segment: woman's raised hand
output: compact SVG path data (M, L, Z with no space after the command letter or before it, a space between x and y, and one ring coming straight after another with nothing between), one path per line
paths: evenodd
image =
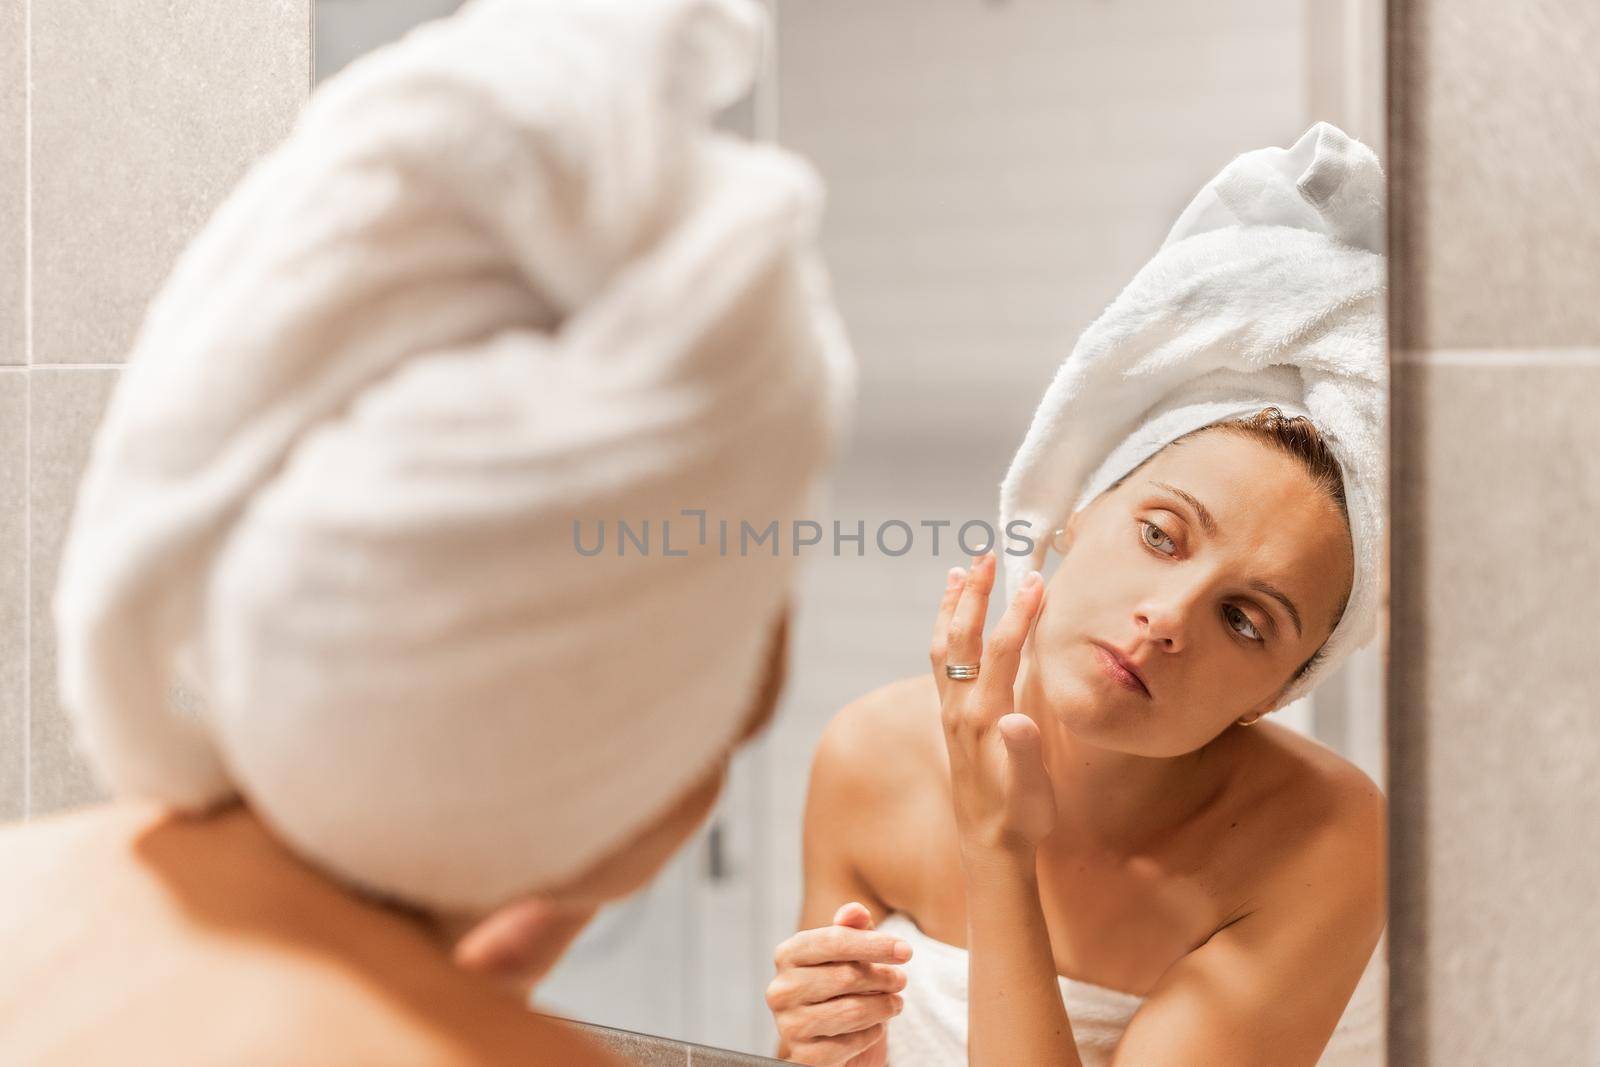
M887 1021L901 1010L906 977L897 965L910 958L909 946L891 935L874 931L870 911L855 901L839 907L830 926L800 931L783 941L775 950L776 975L767 988L766 999L780 1034L785 1059L819 1067L882 1067L887 1061Z
M1029 572L992 635L984 642L983 629L989 597L995 580L996 560L992 551L976 559L969 573L952 568L934 629L930 658L941 701L943 726L949 754L955 813L964 859L977 854L1031 852L1053 829L1056 816L1054 792L1044 765L1039 727L1029 716L1015 712L1013 692L1025 640L1043 599L1043 583L1037 572ZM950 679L945 665L981 665L976 679Z

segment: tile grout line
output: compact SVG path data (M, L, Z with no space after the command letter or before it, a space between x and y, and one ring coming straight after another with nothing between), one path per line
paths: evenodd
M1391 350L1391 363L1407 365L1492 366L1585 366L1600 365L1600 347L1570 346L1560 347L1462 349L1438 348ZM46 362L31 360L24 366L0 366L0 371L36 368L59 370L126 370L126 363L108 362ZM28 305L25 317L25 347L30 357L32 352L31 247L31 220L30 216L24 243L29 246L30 269L25 272L25 300Z
M1600 347L1584 346L1562 347L1496 348L1434 348L1393 350L1390 362L1401 366L1500 367L1600 367Z
M31 375L24 375L24 429L23 452L24 475L23 542L23 739L23 820L31 820L33 755L32 635L33 623L32 555L33 543L32 514L32 434L33 412ZM24 225L23 320L25 368L31 366L34 355L34 300L33 161L32 0L24 0L24 143L23 147Z

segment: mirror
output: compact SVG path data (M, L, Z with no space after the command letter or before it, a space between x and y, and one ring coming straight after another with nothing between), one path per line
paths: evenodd
M781 1031L766 1000L777 947L802 928L808 872L801 834L807 817L831 820L811 827L863 889L843 893L837 905L873 892L872 915L914 941L919 975L967 981L961 862L950 846L948 780L902 730L893 682L929 678L928 640L947 568L965 563L963 523L995 520L998 488L1052 376L1078 337L1153 256L1194 194L1240 152L1292 144L1321 119L1383 153L1382 6L1377 0L1223 0L1202 6L1178 0L970 0L936 5L904 0L773 0L774 46L750 96L723 117L729 130L781 144L811 160L828 188L821 246L860 366L854 435L839 462L821 527L865 534L808 554L794 607L789 683L770 728L735 758L727 785L708 823L643 893L600 912L535 995L540 1009L617 1028L772 1056ZM1193 798L1172 797L1172 822L1122 812L1149 833L1135 849L1094 813L1056 813L1082 828L1076 866L1042 859L1038 874L1056 964L1077 983L1065 996L1095 999L1113 1016L1135 1009L1172 965L1220 929L1210 888L1247 898L1243 871L1286 831L1283 797L1228 792L1259 836L1241 845ZM1383 782L1380 652L1371 644L1338 667L1312 694L1277 710L1250 743ZM421 21L450 14L453 0L317 0L316 67L319 80ZM841 821L841 799L806 806L819 741L845 707L862 722L828 734L835 745L860 746L843 761L904 808L865 810ZM1324 1063L1382 1063L1382 944L1355 985ZM937 1046L940 1007L908 990L900 1020ZM902 553L884 551L881 539L898 519L914 535ZM1245 611L1253 621L1288 627L1265 603ZM935 706L920 721L937 741ZM1161 508L1198 531L1178 504Z

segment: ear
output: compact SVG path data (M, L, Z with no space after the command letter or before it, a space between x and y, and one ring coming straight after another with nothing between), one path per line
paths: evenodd
M1058 554L1065 555L1075 540L1082 512L1081 510L1073 513L1062 527L1054 532L1051 539L1051 546Z
M1270 697L1259 701L1249 709L1247 713L1255 713L1263 716L1279 710L1284 706L1284 697L1292 684L1292 680L1287 682Z

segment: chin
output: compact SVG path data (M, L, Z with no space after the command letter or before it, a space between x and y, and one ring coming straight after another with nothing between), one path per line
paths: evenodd
M1152 699L1125 689L1108 679L1090 653L1082 664L1057 661L1040 672L1039 682L1046 714L1035 717L1046 719L1083 742L1127 754L1157 758L1181 755L1193 749L1179 721Z
M1149 701L1104 683L1101 675L1081 675L1075 671L1057 670L1046 674L1042 688L1051 720L1083 741L1109 748L1127 749L1149 726Z

